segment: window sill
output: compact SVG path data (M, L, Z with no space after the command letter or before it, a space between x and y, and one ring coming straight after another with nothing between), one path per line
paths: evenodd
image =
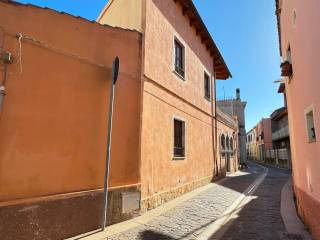
M181 75L180 73L175 70L173 70L173 73L177 75L178 77L184 81L186 81L185 76Z
M315 139L311 140L308 140L308 143L312 144L310 143L316 143L318 141Z
M173 157L172 160L180 160L178 161L184 160L187 158L185 157Z

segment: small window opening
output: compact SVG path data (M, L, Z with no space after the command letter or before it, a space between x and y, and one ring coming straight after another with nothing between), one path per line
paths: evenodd
M174 157L181 158L185 157L185 122L177 119L174 119L174 147L173 151L174 153Z
M314 116L313 111L311 111L306 114L306 119L307 129L308 137L309 141L316 141L316 134L314 122Z
M175 46L175 70L180 76L184 78L185 76L185 59L184 61L185 55L185 49L183 45L182 45L176 38L174 42Z
M208 100L210 100L211 96L210 85L210 78L208 74L204 73L204 82L205 98Z

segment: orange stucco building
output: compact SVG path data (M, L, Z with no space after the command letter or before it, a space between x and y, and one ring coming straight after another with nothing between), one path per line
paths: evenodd
M1 65L1 78L0 86L4 86L6 94L3 98L0 122L0 223L1 239L47 239L59 239L95 229L100 225L106 149L107 119L112 60L118 55L122 60L119 80L116 91L114 123L114 135L112 145L112 157L110 181L110 209L121 209L121 202L117 200L122 192L137 192L140 188L140 149L139 145L141 102L141 45L142 37L140 33L102 25L48 9L44 9L31 5L22 5L14 2L0 1L0 20L1 52L12 53L13 60ZM132 216L118 211L108 215L108 222L116 222ZM4 67L6 67L6 78L4 83ZM78 225L73 222L81 220Z
M72 236L99 228L101 217L106 147L107 117L112 61L116 55L120 57L120 78L117 82L111 155L108 219L109 224L125 220L159 205L193 189L225 175L227 165L219 160L218 131L227 133L230 137L237 133L237 120L230 116L217 115L218 110L215 105L215 79L228 79L231 75L219 51L191 1L157 0L138 0L134 3L121 0L110 1L99 17L98 23L48 9L0 0L0 26L1 74L5 77L0 79L1 109L0 118L0 230L2 239L10 239L15 236L22 236L26 239L58 239ZM239 157L234 153L230 171L236 171ZM238 144L235 140L232 151L236 153Z
M287 102L292 160L293 180L298 209L301 216L310 229L316 239L320 239L320 177L319 173L320 165L319 159L320 153L320 146L319 142L320 132L319 117L320 119L320 97L319 93L320 85L317 69L319 68L319 58L320 50L319 46L320 38L320 32L317 24L320 20L320 6L318 1L277 0L276 3L280 42L280 53L282 57L282 62L281 67Z
M167 201L181 193L212 180L214 175L219 175L216 156L215 125L215 79L226 79L231 75L216 46L191 1L156 0L150 1L139 0L127 5L127 1L119 0L111 0L100 14L97 21L103 24L137 30L143 34L142 50L142 111L141 136L141 205L142 211L153 208L162 203ZM183 126L184 137L182 146L184 153L175 155L173 147L175 143L174 133L175 121L180 122ZM206 95L204 81L208 81L208 95ZM177 53L181 52L181 60L177 59Z

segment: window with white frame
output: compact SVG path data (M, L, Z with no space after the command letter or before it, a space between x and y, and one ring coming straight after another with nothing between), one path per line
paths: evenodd
M316 134L314 120L314 114L313 110L311 110L307 112L305 116L306 118L306 124L308 139L311 142L316 141Z

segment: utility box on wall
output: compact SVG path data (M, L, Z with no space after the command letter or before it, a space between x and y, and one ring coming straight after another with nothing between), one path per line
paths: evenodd
M138 211L140 208L140 193L138 192L125 192L123 193L122 194L122 213L131 213L134 211Z

